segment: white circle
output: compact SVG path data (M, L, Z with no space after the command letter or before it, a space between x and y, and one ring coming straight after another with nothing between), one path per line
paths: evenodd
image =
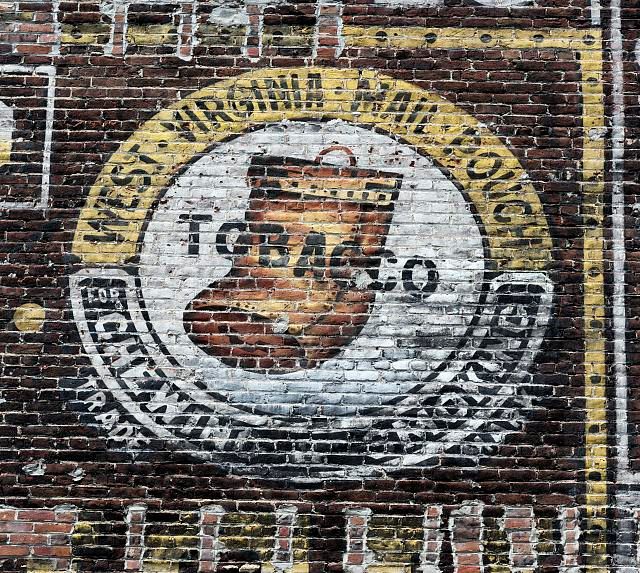
M263 414L286 414L294 410L303 414L346 415L367 404L380 405L400 394L404 394L442 368L455 349L461 344L481 302L484 265L484 253L482 235L469 205L457 187L432 162L412 148L389 137L340 121L326 123L282 122L218 145L179 176L162 197L147 226L139 261L141 292L150 322L163 345L180 365L172 378L188 391L194 376L209 391L224 395L228 404L255 408ZM378 292L370 317L359 335L335 357L314 368L281 374L256 372L229 367L200 349L188 338L183 325L183 311L199 292L228 273L232 263L216 250L216 236L223 222L244 221L250 193L246 174L253 155L285 156L313 160L320 151L332 145L346 146L354 152L359 168L378 169L403 175L385 247L394 253L398 262L385 267L380 275L400 278L403 266L414 256L434 261L440 279L436 291L421 299L404 290L401 279L392 292ZM189 247L190 223L194 216L206 216L199 221L197 255Z

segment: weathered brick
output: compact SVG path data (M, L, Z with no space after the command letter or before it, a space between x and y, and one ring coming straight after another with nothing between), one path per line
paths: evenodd
M148 570L251 571L261 566L291 573L448 571L634 571L637 567L637 472L640 461L638 374L638 122L640 21L634 4L593 0L336 0L217 2L80 0L72 2L0 2L0 446L2 454L0 529L3 570Z

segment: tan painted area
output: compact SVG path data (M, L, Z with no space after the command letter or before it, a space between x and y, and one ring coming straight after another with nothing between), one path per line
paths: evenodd
M73 251L88 264L122 264L136 254L141 230L148 211L181 167L213 144L262 124L284 120L359 119L357 123L395 135L433 159L453 177L472 202L485 230L489 246L489 258L496 270L545 270L550 260L551 240L540 200L517 159L501 141L469 114L439 95L419 89L414 85L370 71L301 68L254 71L203 89L162 111L144 125L112 156L90 193L78 223ZM280 84L273 90L274 79Z
M12 147L12 140L0 139L0 166L7 164L10 162L11 151Z
M168 24L158 24L154 25L129 25L127 32L127 40L130 45L139 45L152 46L159 45L163 46L176 44L177 40L177 31L174 25Z
M367 567L367 573L411 573L413 567L409 564L405 565L399 564L397 565L371 565Z
M55 560L51 559L28 559L26 565L26 573L55 573L55 571L59 571L55 564Z
M107 24L62 24L61 28L62 32L60 41L64 44L91 45L98 44L102 45L108 42L110 33L110 26Z
M198 27L198 42L202 45L208 46L209 45L231 47L241 48L245 44L246 38L246 27L239 25L230 25L226 26L218 24L206 23L201 23Z
M18 307L14 313L13 320L17 329L22 332L36 332L40 330L44 324L46 312L42 306L30 303Z
M292 160L271 156L254 159L246 175L252 190L248 208L250 219L244 254L235 258L227 276L211 284L192 300L184 317L185 329L194 343L232 367L298 369L301 358L309 369L334 355L360 332L376 293L341 293L340 283L347 275L355 276L358 258L374 256L383 246L393 214L393 197L403 178L391 172L356 168L357 160L349 148L328 147L325 152L347 151L352 161L351 167L337 167L323 164L321 154L314 161ZM314 263L314 268L302 266L308 236L322 237L323 248L354 269L337 272L325 263ZM287 236L288 254L263 254L262 235L265 223L280 237L280 230ZM285 331L277 332L265 327L264 320L286 320ZM260 347L266 343L272 345L277 356L263 356ZM341 249L344 244L359 246ZM247 318L237 322L238 315ZM220 319L212 322L212 314ZM255 327L248 325L255 320Z
M267 47L304 48L311 48L313 41L313 35L314 31L313 27L308 26L286 25L265 25L263 37L263 45Z
M154 560L144 560L144 571L147 573L179 573L180 569L180 561Z

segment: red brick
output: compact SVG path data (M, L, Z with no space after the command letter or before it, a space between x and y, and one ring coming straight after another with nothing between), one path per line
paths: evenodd
M0 545L0 556L5 557L23 557L29 555L29 548L25 546Z
M35 522L42 521L55 521L55 513L50 510L18 510L18 519L22 521L31 521Z

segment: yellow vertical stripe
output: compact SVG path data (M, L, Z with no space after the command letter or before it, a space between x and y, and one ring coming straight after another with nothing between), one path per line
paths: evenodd
M606 345L605 324L604 240L605 168L605 135L602 46L600 33L591 32L598 39L595 45L579 52L583 101L583 127L584 135L582 171L584 244L583 250L584 270L585 400L586 417L585 426L586 535L585 540L585 558L587 571L595 573L606 573L607 569L606 519L608 498L607 481L608 452L607 443Z

